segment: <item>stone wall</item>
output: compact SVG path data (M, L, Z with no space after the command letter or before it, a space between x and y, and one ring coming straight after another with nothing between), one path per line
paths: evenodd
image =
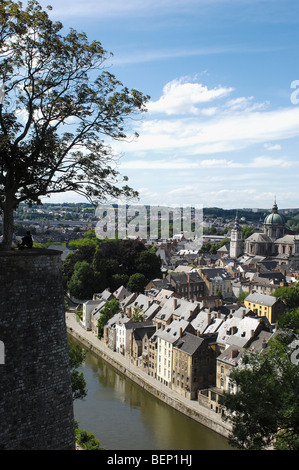
M4 364L0 364L0 449L7 450L75 450L73 404L69 371L69 359L64 311L64 301L61 274L61 253L57 251L32 249L20 251L0 252L0 340L4 345Z

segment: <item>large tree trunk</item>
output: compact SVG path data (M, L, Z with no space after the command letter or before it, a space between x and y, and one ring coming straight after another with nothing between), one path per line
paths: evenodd
M15 206L14 201L13 199L7 198L5 204L4 202L3 217L3 240L2 242L1 249L8 250L12 249L12 241L14 229L14 210Z

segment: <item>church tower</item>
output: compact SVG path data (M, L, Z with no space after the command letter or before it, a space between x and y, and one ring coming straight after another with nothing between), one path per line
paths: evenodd
M278 213L278 207L276 203L276 198L275 198L271 213L265 217L264 224L264 233L274 241L279 238L283 237L285 234L286 226L285 228L286 222L284 216Z
M238 215L236 215L234 228L233 228L231 232L230 251L230 257L233 258L237 258L243 254L243 249L242 232L241 228L239 224Z

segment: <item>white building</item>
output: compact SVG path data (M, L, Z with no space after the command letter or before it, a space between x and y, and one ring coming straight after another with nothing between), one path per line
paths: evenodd
M171 385L172 361L172 349L173 345L181 336L190 324L187 320L182 319L180 320L175 320L168 326L163 331L159 330L156 334L157 338L157 380L158 380L166 385Z

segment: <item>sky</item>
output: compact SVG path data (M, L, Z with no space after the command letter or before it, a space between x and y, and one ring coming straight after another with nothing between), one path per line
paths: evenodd
M128 88L134 88L151 97L147 107L148 111L133 122L135 131L140 134L137 140L126 142L112 142L112 148L121 156L118 168L121 174L128 176L130 186L139 191L140 197L139 204L163 205L200 205L204 207L239 208L271 208L275 197L279 208L299 208L299 155L299 1L292 0L125 0L39 0L42 6L52 5L51 18L62 22L66 30L71 27L87 33L89 40L98 40L113 56L106 64L111 72ZM50 199L55 202L78 202L83 200L67 193Z

